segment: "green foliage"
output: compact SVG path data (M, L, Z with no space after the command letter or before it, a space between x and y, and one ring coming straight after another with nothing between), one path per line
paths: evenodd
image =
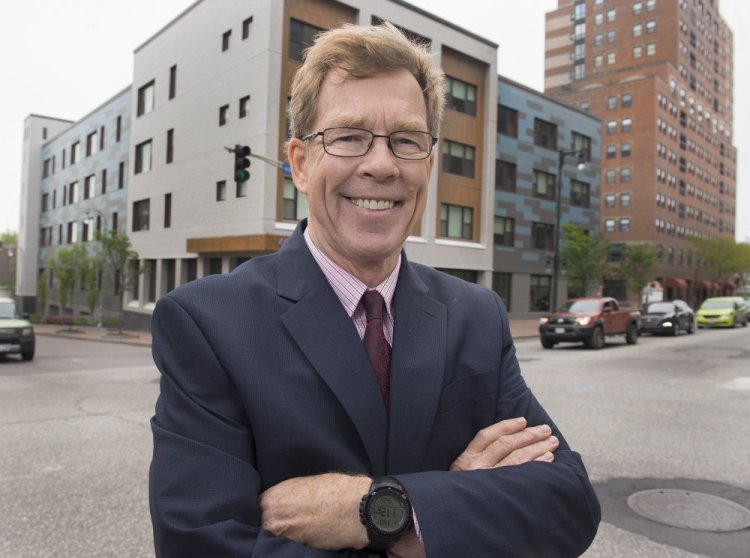
M89 264L88 262L89 258L86 247L81 243L69 248L63 248L57 251L56 255L50 259L50 268L54 270L56 280L58 287L58 297L61 311L63 311L69 304L73 302L74 291L76 283L83 279L83 272Z
M106 280L113 285L115 294L118 298L120 315L119 324L121 330L123 319L123 303L124 293L133 288L144 268L139 264L138 255L133 249L130 241L127 235L120 235L115 231L108 229L99 236L100 246L99 261Z
M699 257L706 261L713 281L726 280L731 279L733 275L750 271L750 244L738 243L732 238L724 237L716 238L698 238L693 240L693 246L696 253Z
M88 258L82 271L82 279L84 287L84 297L90 314L94 316L97 303L100 297L101 292L98 286L98 274L101 267L101 260L98 258Z
M17 251L15 249L18 244L17 232L9 230L0 233L0 248L5 249L14 248L12 256L9 261L9 281L0 281L0 287L6 287L12 297L15 292L16 269Z
M14 247L18 245L18 236L17 232L6 229L4 232L0 233L0 245L6 248L9 247Z
M619 265L620 272L625 278L627 282L628 288L640 293L651 280L658 266L657 252L654 247L644 244L632 244L625 246L623 261Z
M38 308L43 316L46 312L46 307L48 295L47 291L48 277L48 270L45 268L42 273L39 277L37 283L37 298ZM49 261L48 259L47 267L49 267Z
M560 255L566 263L567 275L567 282L570 290L582 296L593 294L601 284L607 265L607 256L609 249L609 242L603 237L597 233L590 234L577 224L571 223L565 223L562 228L564 243L560 251Z

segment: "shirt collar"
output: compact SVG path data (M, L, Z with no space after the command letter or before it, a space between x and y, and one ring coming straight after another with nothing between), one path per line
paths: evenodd
M310 235L308 226L304 232L304 238L311 253L331 286L344 307L349 317L352 317L364 293L369 288L363 282L334 262L315 245ZM401 264L401 257L399 253L397 264L385 280L374 288L384 297L388 313L392 316L391 306Z

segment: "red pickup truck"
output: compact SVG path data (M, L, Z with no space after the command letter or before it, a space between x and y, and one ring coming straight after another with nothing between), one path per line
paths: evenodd
M605 344L605 336L624 335L628 345L637 343L640 330L640 311L622 309L616 299L605 297L597 298L580 298L568 300L558 311L541 318L539 329L541 344L546 349L550 349L560 342L582 342L591 349L601 349Z

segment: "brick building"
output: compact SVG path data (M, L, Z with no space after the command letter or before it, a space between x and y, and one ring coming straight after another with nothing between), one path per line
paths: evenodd
M653 281L663 287L665 298L683 298L696 304L708 295L731 293L732 283L712 283L692 248L692 239L723 236L734 237L736 197L736 149L733 144L733 33L719 13L719 0L558 0L558 8L546 15L545 92L602 118L601 186L601 229L612 243L615 258L626 243L648 243L656 248L660 264ZM611 278L605 288L616 297L628 298L623 279Z

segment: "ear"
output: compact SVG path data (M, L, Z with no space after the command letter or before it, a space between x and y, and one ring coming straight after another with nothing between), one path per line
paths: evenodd
M308 177L307 171L309 163L307 149L303 142L297 138L292 138L288 144L288 160L291 166L292 180L297 190L303 193L307 193Z

